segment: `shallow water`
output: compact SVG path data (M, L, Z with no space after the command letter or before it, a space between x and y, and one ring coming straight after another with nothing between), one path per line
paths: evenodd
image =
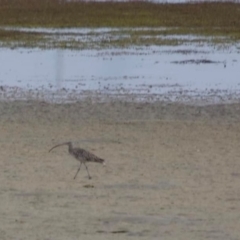
M234 101L238 99L238 95L240 91L240 83L239 76L240 62L239 51L237 48L218 50L213 47L212 46L193 46L159 47L155 46L138 49L85 50L81 51L67 50L11 49L0 48L0 54L1 70L0 74L1 96L2 99L35 98L51 101L56 101L64 100L73 101L89 95L103 98L107 96L130 96L135 99L154 100L181 100L185 101L194 100L207 99L212 102L224 100Z

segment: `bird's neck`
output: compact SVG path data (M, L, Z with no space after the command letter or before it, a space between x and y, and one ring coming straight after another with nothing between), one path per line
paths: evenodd
M70 143L68 143L69 148L68 151L71 152L73 148L71 141Z

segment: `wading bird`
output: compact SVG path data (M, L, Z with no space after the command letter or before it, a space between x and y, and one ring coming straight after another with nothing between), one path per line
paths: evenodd
M89 173L88 168L86 164L86 162L94 162L103 163L101 164L105 165L105 160L100 158L89 152L83 149L79 148L75 148L72 146L72 142L66 142L56 145L49 150L50 153L54 148L65 145L68 145L68 150L69 154L73 156L77 160L80 162L80 165L74 177L74 179L76 178L81 168L81 165L84 164L88 174L88 178L91 179L91 177Z

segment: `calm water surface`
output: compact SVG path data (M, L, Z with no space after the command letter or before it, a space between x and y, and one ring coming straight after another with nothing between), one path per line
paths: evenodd
M205 42L193 43L177 46L164 46L132 47L123 49L85 50L40 49L36 48L29 49L25 48L0 48L0 62L1 66L0 77L0 100L33 99L58 102L65 101L75 101L87 97L97 98L102 101L107 97L128 98L132 100L150 101L159 100L193 102L217 103L222 102L234 102L239 101L240 87L240 43L222 48L218 48ZM84 38L84 32L89 34L89 29L62 29L58 30L40 29L20 29L20 31L58 31L57 35L71 32ZM166 36L170 38L194 39L198 36ZM103 29L103 35L114 29ZM98 33L101 29L95 29ZM99 38L93 34L93 38Z

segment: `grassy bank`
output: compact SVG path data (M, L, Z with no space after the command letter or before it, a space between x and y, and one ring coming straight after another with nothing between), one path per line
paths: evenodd
M215 3L159 4L138 1L128 2L107 2L103 3L97 2L68 2L52 0L11 0L13 1L0 0L0 25L20 26L65 27L141 27L145 26L150 27L157 27L161 26L172 27L188 27L211 28L220 28L224 31L232 31L235 29L240 29L240 4L234 3L215 2Z
M180 4L158 4L147 2L136 1L126 2L81 2L69 2L57 0L14 0L10 1L4 0L0 0L0 26L23 27L47 27L61 28L84 27L94 28L99 27L165 27L170 28L160 33L149 30L147 34L151 39L140 39L141 33L140 31L134 33L130 32L130 38L129 42L122 41L115 43L121 46L132 44L142 45L153 44L165 44L165 41L159 41L154 37L158 34L164 35L171 34L198 34L204 36L222 36L227 37L232 41L240 40L240 4L219 2L209 3L205 2ZM0 32L0 40L6 43L9 41L22 41L22 45L41 41L43 43L46 39L41 34L27 33L21 33L14 31L6 31L2 29ZM169 44L178 44L175 40ZM64 47L68 43L63 43Z

